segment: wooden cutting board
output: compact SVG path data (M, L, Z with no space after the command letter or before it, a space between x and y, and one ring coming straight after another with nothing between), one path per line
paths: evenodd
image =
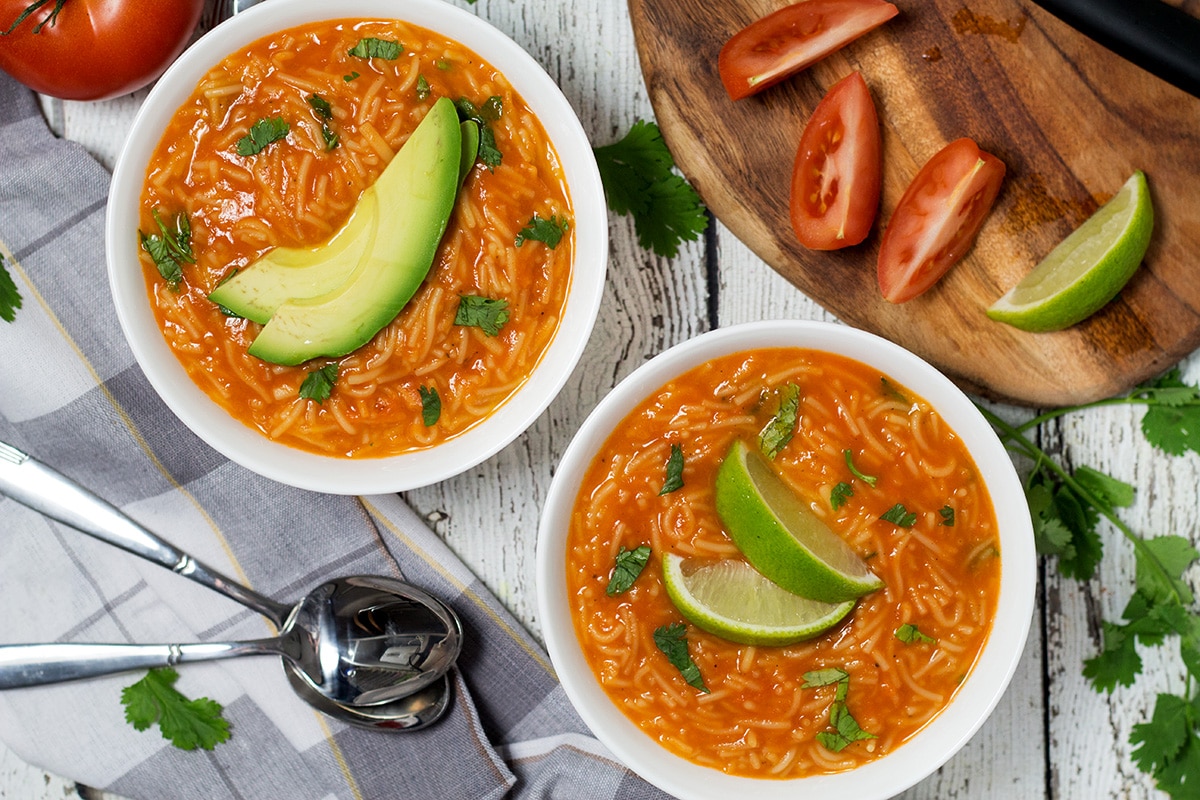
M649 97L665 140L681 169L719 220L784 277L845 322L895 340L935 364L969 391L1030 406L1057 406L1111 396L1163 371L1200 346L1200 101L1094 44L1038 7L1021 0L896 0L900 15L807 70L751 98L731 102L718 79L717 55L724 42L741 27L785 4L782 0L628 0ZM884 194L874 232L862 245L832 253L809 252L796 241L787 216L791 169L802 125L827 88L852 70L861 71L873 93L884 131ZM918 168L948 141L968 135L1008 165L1005 186L972 251L928 294L902 305L889 305L879 294L874 273L880 229ZM1089 320L1063 332L1031 334L988 320L983 311L1116 191L1136 168L1146 172L1156 210L1156 231L1143 266L1114 302Z

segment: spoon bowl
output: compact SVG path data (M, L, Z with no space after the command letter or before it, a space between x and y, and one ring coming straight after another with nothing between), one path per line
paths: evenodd
M285 674L296 693L318 710L330 716L359 727L372 728L384 731L415 731L429 726L441 718L451 706L453 694L448 674L441 677L438 681L410 694L383 704L368 706L349 706L331 701L327 696L316 690L295 665L285 661Z
M174 645L146 645L137 657L158 660L149 666L268 652L282 654L288 675L310 688L302 696L308 700L317 695L354 717L354 708L377 707L371 718L384 718L390 705L415 692L427 692L423 703L449 702L447 698L430 699L449 684L440 680L455 662L462 645L462 626L453 609L424 591L399 580L380 576L353 576L327 581L292 606L277 602L217 572L155 535L106 501L21 450L0 441L0 493L72 528L185 576L266 616L281 632L275 639L245 642ZM126 662L114 668L72 666L63 680L133 667ZM61 669L71 653L60 644L43 651ZM13 653L11 657L29 671L38 657ZM112 658L120 651L132 654L137 645L114 646ZM406 707L396 711L407 718L412 712Z

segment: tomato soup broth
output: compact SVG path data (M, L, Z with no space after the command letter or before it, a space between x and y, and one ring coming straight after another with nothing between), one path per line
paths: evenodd
M140 229L148 235L183 212L190 223L195 265L185 264L179 286L168 285L145 252L141 254L150 298L165 338L193 380L231 415L271 438L304 450L345 457L385 456L433 445L466 430L503 404L529 376L554 336L566 300L574 248L569 194L558 158L540 123L503 75L463 46L425 29L397 21L340 21L308 24L265 38L227 57L203 78L188 101L178 109L151 159L140 202ZM331 396L322 402L299 396L305 376L335 359L319 359L297 366L279 366L246 354L261 325L226 314L206 296L221 281L277 246L312 246L328 240L350 215L362 191L371 185L439 97L468 101L486 114L501 161L490 166L477 162L466 178L428 278L400 314L367 344L339 360ZM508 318L498 333L454 322L461 295L506 301ZM238 154L238 143L257 121L280 118L289 123L286 137L247 157ZM517 237L534 216L564 222L567 230L556 247ZM355 57L348 52L366 38L399 43L398 57ZM442 413L433 426L423 420L422 389L438 391Z
M989 495L964 445L926 402L872 368L843 357L801 349L761 349L721 357L689 371L656 391L617 426L590 466L575 502L567 544L567 582L576 632L586 658L610 699L640 728L671 751L691 761L739 776L789 778L847 770L896 750L948 704L983 648L996 610L1000 576L998 525ZM723 528L714 506L715 473L735 438L757 447L757 434L778 408L777 390L790 382L800 388L800 417L794 436L772 462L776 471L885 581L885 587L861 599L846 621L818 638L784 647L756 647L728 642L688 624L688 650L710 692L693 689L654 644L654 629L684 620L666 594L661 575L662 554L670 552L691 558L742 558ZM835 668L847 672L846 708L868 737L835 752L818 741L817 733L828 730L837 685L804 687L806 673ZM605 591L619 550L650 546L650 561L628 592L610 598ZM684 454L683 489L660 496L672 444ZM910 528L880 518L899 502L917 516ZM831 494L840 482L854 491L836 511L831 507ZM903 641L895 632L907 624L933 640ZM877 481L872 487L852 473L844 451L849 450L854 468Z

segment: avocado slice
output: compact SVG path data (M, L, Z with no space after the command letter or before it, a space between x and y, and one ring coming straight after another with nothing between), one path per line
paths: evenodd
M279 305L248 350L250 354L273 363L295 365L319 356L340 357L362 346L397 315L421 284L430 269L454 203L458 187L462 147L460 125L453 103L447 98L439 98L372 187L377 210L366 226L374 229L370 243L356 263L340 259L334 262L346 272L339 286L319 296L290 298Z
M340 229L324 243L310 247L278 247L223 282L208 295L209 299L246 319L265 324L282 304L289 300L323 295L345 284L350 274L373 243L377 227L378 213L377 191L370 186L359 198L350 216Z
M460 185L465 182L478 157L480 142L480 128L478 122L469 119L461 122L460 126L462 139L461 152L460 172L459 179Z

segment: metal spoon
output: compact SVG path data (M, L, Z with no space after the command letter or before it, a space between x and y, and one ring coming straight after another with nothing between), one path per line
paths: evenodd
M327 582L308 594L292 611L277 638L244 641L179 644L136 644L60 643L0 645L0 690L100 676L117 672L252 655L277 654L299 668L294 674L329 700L351 706L367 706L393 701L439 681L457 656L460 640L452 613L438 601L415 587L382 576L352 576Z
M441 680L461 649L461 623L450 608L416 587L388 578L358 576L331 581L317 588L294 607L283 605L231 580L169 544L102 499L18 449L0 441L0 493L62 523L183 575L265 615L282 631L278 640L260 640L256 643L226 643L239 647L267 642L290 648L293 659L284 662L294 686L297 679L309 687L305 700L317 694L343 710L355 724L375 725L391 704L397 704L396 713L411 716L411 703L397 703L398 699L431 686L446 686ZM354 712L367 704L376 707L368 715ZM403 635L407 630L417 632L420 644Z

